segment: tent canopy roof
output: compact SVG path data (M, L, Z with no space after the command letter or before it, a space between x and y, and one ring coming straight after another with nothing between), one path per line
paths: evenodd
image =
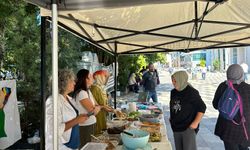
M180 51L187 52L195 50L217 48L246 46L250 45L250 0L231 0L227 1L217 0L203 0L199 1L189 0L157 0L153 1L149 0L94 0L63 0L58 4L59 14L58 22L60 26L96 45L112 53L125 54ZM41 16L51 16L50 5L50 0L28 0L28 1L41 7Z

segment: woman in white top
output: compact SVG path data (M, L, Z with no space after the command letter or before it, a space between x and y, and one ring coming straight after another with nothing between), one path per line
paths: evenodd
M81 123L85 122L88 118L86 114L77 115L77 113L75 110L75 101L70 97L67 95L70 93L74 90L75 81L75 77L73 72L69 70L59 70L58 75L58 86L59 90L58 101L58 117L57 115L58 123L58 149L63 150L68 150L73 149L68 147L64 144L69 143L71 135L72 127ZM52 150L53 148L53 100L51 95L46 101L46 119L45 123L46 145L46 150ZM75 147L79 147L79 145L75 145Z
M81 141L80 148L81 148L87 143L91 141L91 134L93 134L95 133L95 129L96 119L95 115L97 115L100 110L100 106L98 106L90 90L89 89L90 87L93 83L93 77L89 70L83 69L81 69L77 74L77 81L75 87L74 94L76 101L78 107L77 107L80 114L88 114L89 118L84 123L80 124L79 123L80 129L80 143Z

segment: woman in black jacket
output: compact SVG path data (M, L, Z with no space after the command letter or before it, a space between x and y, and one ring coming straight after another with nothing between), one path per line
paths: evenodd
M206 109L206 105L205 104L201 98L198 91L191 86L188 82L188 76L186 72L184 71L178 71L172 75L172 82L174 86L174 88L171 92L170 101L170 121L172 129L174 133L174 138L176 150L195 150L197 149L196 144L196 133L198 132L199 124L204 114Z
M225 149L226 150L248 150L248 146L250 146L250 141L248 137L248 141L246 137L250 135L250 85L244 82L244 72L241 66L237 64L232 64L227 70L227 80L229 80L233 81L233 85L234 87L239 93L241 97L243 106L243 116L244 114L246 120L245 125L246 126L245 130L245 132L242 123L241 125L237 125L231 121L224 118L220 115L218 117L215 129L215 135L219 136L224 143ZM225 81L220 84L216 91L213 101L213 107L218 110L218 103L220 99L227 87L227 82ZM235 119L236 122L240 122L241 118L239 111ZM247 135L245 133L246 130Z

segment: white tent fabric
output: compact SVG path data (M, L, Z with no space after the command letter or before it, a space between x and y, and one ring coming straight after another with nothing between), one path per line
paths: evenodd
M76 2L80 7L73 9L69 3L65 9L61 8L58 21L86 38L96 42L108 50L114 52L115 47L114 44L116 40L117 46L117 53L125 53L129 51L134 52L172 51L179 50L184 51L216 47L239 46L246 45L250 43L249 35L250 31L249 29L250 15L249 9L250 5L250 1L246 0L234 0L225 2L215 7L216 3L210 2L207 10L215 8L205 16L198 36L195 39L195 34L191 36L193 27L195 23L195 9L194 1L182 2L186 0L178 0L178 3L173 3L173 0L163 4L162 3L167 1L155 1L161 4L135 6L131 7L122 7L114 8L115 2L108 1L110 5L108 7L104 7L106 1L91 1L84 0L80 6L80 0ZM201 17L206 9L207 2L203 1L199 1L197 7L197 13L199 21L198 26L202 21ZM50 10L41 8L42 16L50 16ZM183 23L182 25L178 25L168 28L164 28L160 30L153 30L152 32L148 32L148 30L170 26L179 23ZM136 34L133 36L126 36L122 38L111 39L115 37L120 37L128 34ZM235 32L221 33L228 30L235 30ZM88 6L88 10L80 10L80 8L84 8ZM125 4L130 5L133 1L129 1ZM217 33L221 34L214 36L209 36ZM137 3L150 2L148 1L141 1ZM103 39L109 39L106 41Z
M133 52L164 51L186 50L188 49L192 50L215 47L239 46L243 46L250 43L249 34L249 29L250 15L249 11L250 1L244 0L235 0L222 3L205 16L198 36L194 39L195 35L191 36L194 24L195 24L195 11L194 2L191 0L162 0L152 2L147 0L129 1L98 0L94 1L90 0L75 0L65 1L59 5L59 17L58 21L69 28L90 40L95 42L110 51L115 52L114 40L117 44L117 53L124 53L129 51ZM49 1L45 1L31 0L30 1L46 8L41 10L43 16L51 16L49 8ZM203 1L199 1L197 7L197 11L199 22L198 27L202 20L199 17L204 13L207 2ZM182 25L178 25L168 28L164 28L161 27L170 26L179 23L183 23ZM216 4L211 2L208 7L208 10ZM147 32L156 28L161 28L161 30L154 30L151 32ZM223 31L229 31L236 31L234 32L223 33ZM217 33L222 33L215 36L209 36ZM135 35L133 36L123 36L129 34ZM119 37L121 38L113 39L115 37Z
M122 0L59 0L62 2L58 4L58 9L63 10L84 10L110 8L129 7L133 6L148 5L158 4L171 3L185 2L192 1L196 1L194 0L124 0L126 1ZM51 0L26 0L29 2L44 8L48 8L47 9L51 8ZM198 0L201 1L212 1L216 2L217 1L222 1L220 0Z
M115 52L115 43L117 43L117 53L134 53L143 52L166 51L189 51L200 49L212 48L229 47L246 46L250 44L250 9L250 0L231 0L218 4L210 2L207 10L211 10L202 21L202 16L206 8L208 1L197 1L197 29L202 22L199 34L195 38L195 32L192 32L195 22L195 2L192 0L160 0L156 1L142 0L135 1L130 0L126 1L108 0L75 0L65 1L59 5L59 16L58 21L65 28L72 30L80 35L101 46L108 51ZM51 16L51 11L48 9L49 5L45 3L43 6L47 8L42 8L40 13L44 16ZM32 1L38 5L38 0ZM173 27L166 28L168 25ZM182 25L175 25L180 23ZM162 28L159 30L155 29Z

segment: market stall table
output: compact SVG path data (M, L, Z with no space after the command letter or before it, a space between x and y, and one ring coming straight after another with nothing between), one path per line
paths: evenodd
M162 138L160 142L149 142L150 146L151 144L152 150L172 150L172 148L171 144L168 139L167 135L166 126L164 118L165 117L161 117L160 124L161 122L160 131L162 135ZM118 145L116 148L116 150L124 150L123 147L123 145Z

